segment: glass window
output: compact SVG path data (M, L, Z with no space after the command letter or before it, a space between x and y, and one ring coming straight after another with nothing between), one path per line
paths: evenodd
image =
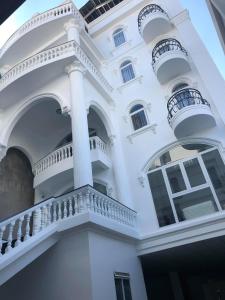
M121 273L117 272L114 274L114 278L116 290L117 300L132 300L132 299L129 274L125 273Z
M137 130L147 125L147 120L145 112L143 105L138 104L138 105L133 106L130 111L130 114L134 130Z
M133 79L134 78L135 78L134 70L133 69L132 62L128 60L121 64L120 69L121 69L121 73L124 84L125 83Z
M216 212L217 208L211 191L209 187L205 189L200 190L190 193L186 194L182 196L174 198L174 202L176 209L179 221L182 221L192 219L199 217Z
M113 33L113 36L115 47L117 47L121 45L126 42L124 33L122 28L118 29Z
M148 174L148 178L151 190L156 211L160 227L161 226L163 226L175 223L175 219L173 215L173 213L170 202L167 190L161 169L152 173Z
M179 165L175 165L175 166L170 167L166 169L166 171L170 184L172 192L172 193L176 193L186 189L185 183L180 169Z
M191 187L194 187L206 183L203 173L197 158L189 160L185 162L184 161L184 166L190 183Z
M215 190L216 194L221 205L222 209L225 209L225 166L223 161L218 151L219 150L214 150L201 155L203 156L202 157L204 162L210 178L213 186Z

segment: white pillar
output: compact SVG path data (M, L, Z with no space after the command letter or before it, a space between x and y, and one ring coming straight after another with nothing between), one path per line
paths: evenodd
M92 172L91 157L89 139L87 113L85 105L84 91L83 86L83 79L85 70L79 61L74 61L71 65L66 68L67 73L69 74L71 95L71 120L72 128L73 144L74 180L74 187L77 188L88 184L92 186L93 184Z
M65 31L66 30L67 35L67 39L68 41L75 40L79 46L80 44L80 30L81 26L78 20L74 19L70 19L64 26Z
M128 175L126 170L124 156L123 152L122 147L118 133L117 132L117 136L112 135L112 136L108 137L110 138L111 152L112 156L113 168L115 176L116 183L118 196L118 200L122 203L128 207L132 209L133 207L133 202L130 189Z

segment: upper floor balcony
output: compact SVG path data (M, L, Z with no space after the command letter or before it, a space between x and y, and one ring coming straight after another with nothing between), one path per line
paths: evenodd
M65 67L76 59L81 62L87 71L86 75L95 85L99 89L104 93L106 99L111 99L110 95L112 88L108 82L102 74L89 58L79 45L74 41L70 41L37 53L17 64L4 74L0 80L0 107L3 108L11 104L18 99L24 98L32 92L61 74L65 74ZM46 67L48 67L48 72L46 72ZM27 89L23 89L25 85Z
M31 55L39 49L41 48L45 48L49 45L49 41L59 36L64 30L63 24L72 17L76 17L80 19L83 18L72 2L68 2L54 8L44 12L35 14L32 18L22 25L18 30L13 33L3 46L0 51L0 56L2 64L12 66L18 62Z
M41 184L46 181L52 180L57 181L56 177L60 177L60 174L73 170L73 155L74 155L72 143L70 143L61 147L50 153L39 161L33 166L34 180L34 189ZM89 138L91 154L92 167L95 169L102 170L106 169L111 168L111 160L109 154L109 150L108 145L97 136Z
M140 11L138 18L138 25L139 31L143 38L146 43L150 42L155 38L169 31L172 27L171 23L167 14L161 7L155 4L151 4L146 6Z
M210 105L207 100L203 99L202 95L198 90L189 88L185 88L175 93L169 100L167 104L168 114L168 120L170 125L173 130L176 137L179 138L189 135L201 130L207 129L216 125L216 122L211 110Z
M190 71L190 65L188 60L188 56L187 52L182 46L176 39L171 38L162 40L158 43L157 43L152 52L152 63L154 71L160 83L163 84L174 78L183 74Z

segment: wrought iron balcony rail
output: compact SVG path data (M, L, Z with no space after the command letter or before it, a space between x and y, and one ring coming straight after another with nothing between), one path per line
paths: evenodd
M185 107L193 105L205 105L210 106L210 105L207 100L203 99L202 95L201 94L198 90L190 88L186 88L177 92L169 99L167 104L168 114L168 122L170 123L172 119L177 112Z
M139 33L140 31L142 22L149 14L153 13L160 12L164 14L168 17L167 13L159 6L155 4L152 4L145 6L140 12L138 16L138 23Z
M177 39L170 38L168 39L161 40L159 43L157 43L152 52L152 64L154 65L164 53L171 51L181 51L186 55L187 55L187 51L183 48L179 41L175 40Z

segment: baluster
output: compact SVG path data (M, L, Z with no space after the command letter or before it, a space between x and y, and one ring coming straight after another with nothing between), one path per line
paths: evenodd
M0 256L2 256L2 252L3 238L3 234L5 230L5 226L3 227L1 227L0 230Z
M53 223L56 222L57 218L57 206L56 202L53 202Z
M58 203L58 220L61 220L62 218L61 204L60 200Z
M63 219L67 218L67 200L66 198L63 202L64 208L63 215Z
M31 215L29 214L28 213L25 217L25 225L26 223L25 228L25 232L24 241L25 241L29 238L30 232L30 219Z
M40 214L40 210L39 208L37 209L33 212L33 222L32 235L34 235L39 232L40 228L40 223L41 219L40 221L41 216Z
M45 225L45 206L44 206L42 207L41 208L41 223L40 230L43 230Z
M23 217L20 217L18 221L17 237L16 244L15 242L15 247L19 245L21 243L22 231L22 223L24 219L24 215Z
M11 222L9 225L9 230L7 242L7 246L5 251L8 252L10 252L12 248L12 244L13 236L12 238L13 230L15 222Z
M69 198L69 216L67 217L71 217L73 212L72 203L72 199L74 198L70 197Z
M77 193L74 197L74 214L76 215L78 212L78 197Z

